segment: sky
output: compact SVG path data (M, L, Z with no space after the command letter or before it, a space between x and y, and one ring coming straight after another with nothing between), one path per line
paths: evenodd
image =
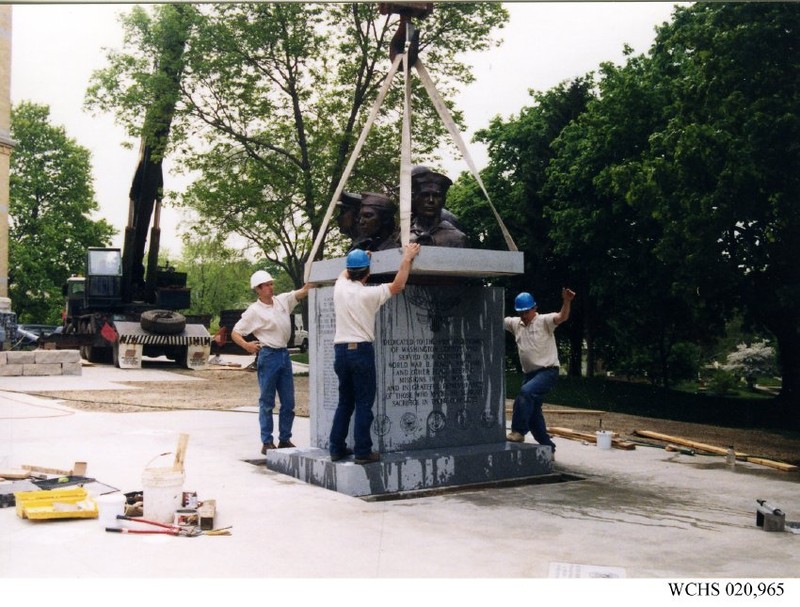
M476 130L486 127L494 116L510 117L531 103L530 90L545 91L562 82L585 74L607 61L623 64L623 45L628 44L637 54L647 52L655 36L655 27L669 20L675 3L663 2L505 2L511 21L497 34L505 43L491 51L466 53L465 60L474 67L476 81L463 89L454 101L463 111L468 127L462 135L479 169L486 165L487 156L484 148L469 141ZM69 136L92 152L94 187L102 216L119 230L113 246L122 246L122 234L128 215L128 193L137 159L137 142L131 150L121 147L126 135L110 115L93 116L83 110L84 97L92 72L105 66L105 49L122 47L122 30L117 17L130 10L131 5L121 4L17 4L13 6L11 98L14 105L24 100L50 106L52 124L63 126ZM178 210L166 208L162 214L162 252L167 249L175 259L180 250L179 232L182 219ZM469 169L463 158L445 158L444 169L453 177ZM187 178L167 172L164 187L178 191L187 185Z

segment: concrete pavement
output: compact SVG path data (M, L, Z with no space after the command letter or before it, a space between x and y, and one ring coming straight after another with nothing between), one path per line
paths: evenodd
M463 491L403 500L370 502L314 487L247 461L261 460L255 408L226 411L181 411L130 413L100 413L75 410L64 404L11 391L23 389L0 377L0 468L36 465L69 469L74 461L88 462L87 475L123 492L142 489L142 471L149 465L169 465L171 458L150 464L161 453L174 451L179 433L189 433L184 489L217 502L217 527L232 526L231 537L187 537L107 534L97 519L35 522L18 518L12 508L0 509L0 577L24 583L28 578L198 580L246 580L312 579L445 580L454 593L469 588L468 597L477 597L476 580L485 588L503 579L502 589L518 588L524 598L539 596L555 578L618 578L612 587L618 600L628 592L641 598L635 580L646 581L647 596L670 599L669 581L701 578L705 581L739 579L756 583L778 580L788 589L780 596L763 597L773 603L797 599L800 587L794 580L800 572L800 536L787 532L766 532L755 526L756 498L766 499L784 509L788 520L800 520L800 476L742 462L731 469L720 456L689 456L641 446L634 451L608 450L559 438L555 468L564 482ZM187 380L166 370L128 370L85 367L83 377L57 379L77 385L58 389L89 389L124 381ZM309 420L296 418L294 442L301 448L309 445ZM582 586L558 584L559 593L576 591Z

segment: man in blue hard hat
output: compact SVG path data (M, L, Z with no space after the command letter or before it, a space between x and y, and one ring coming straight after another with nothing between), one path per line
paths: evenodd
M560 365L554 332L556 327L568 319L571 311L571 303L575 296L575 292L567 288L562 288L562 307L558 313L538 314L536 301L529 292L521 292L515 299L515 309L520 316L504 318L504 328L514 335L523 372L522 386L513 406L511 430L507 437L508 442L524 442L526 433L530 431L534 438L539 444L551 446L554 454L556 446L547 432L542 407L544 397L554 386L558 378Z
M231 339L248 353L256 355L257 376L260 390L259 407L259 421L262 446L261 454L271 449L296 447L291 441L295 405L293 371L287 347L291 334L291 313L301 299L305 298L313 284L306 284L300 289L277 295L274 294L273 277L265 270L258 270L250 277L250 285L258 299L248 307L231 331ZM273 433L274 427L273 416L276 392L280 398L278 445L274 444ZM253 334L256 341L246 341L245 336Z
M393 282L370 286L365 285L370 273L370 254L360 249L351 251L346 258L346 267L335 283L333 295L336 327L334 337L334 369L339 381L338 405L334 414L329 441L330 459L335 462L353 454L356 464L369 464L380 460L380 454L372 451L371 427L374 417L372 409L376 393L376 370L373 344L375 333L375 319L379 308L392 297L403 291L409 276L412 263L420 250L420 244L413 243L404 247L402 260ZM346 443L351 417L353 417L354 444L352 449L347 448Z

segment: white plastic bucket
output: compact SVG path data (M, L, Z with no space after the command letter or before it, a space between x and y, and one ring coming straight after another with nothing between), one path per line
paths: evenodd
M182 507L182 498L184 478L183 471L170 468L146 468L142 474L143 496L143 518L153 521L172 525L175 512Z
M601 449L611 449L612 441L612 432L608 431L596 431L596 439L597 447Z
M124 515L126 499L124 495L120 493L110 493L112 494L101 495L96 498L99 511L99 521L104 528L119 528L122 521L116 518L119 515Z

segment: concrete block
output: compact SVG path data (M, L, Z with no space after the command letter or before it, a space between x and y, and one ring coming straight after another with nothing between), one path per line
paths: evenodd
M23 373L23 364L5 364L0 366L0 376L21 376Z
M34 350L35 360L36 364L61 364L69 362L80 362L80 353L76 350Z
M10 351L6 353L7 359L8 364L35 364L35 351Z
M78 376L82 375L82 366L80 362L69 362L65 363L62 363L62 374L72 376Z
M6 352L4 351L0 351L0 366L7 364L7 359Z
M43 364L27 364L23 365L23 371L22 375L27 376L53 376L62 375L62 365L59 363L47 363Z

